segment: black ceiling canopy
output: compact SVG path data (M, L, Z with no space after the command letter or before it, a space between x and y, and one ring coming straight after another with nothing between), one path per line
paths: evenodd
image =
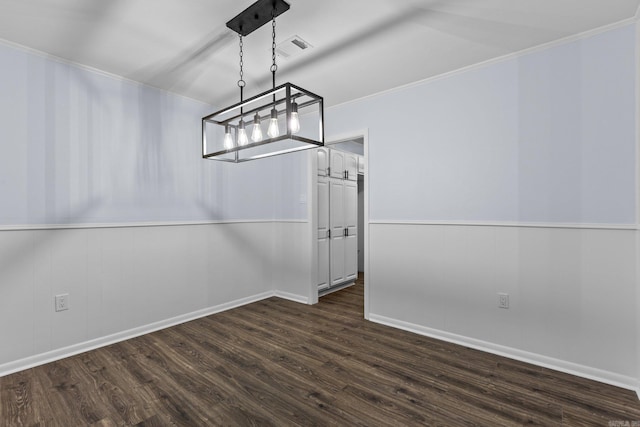
M288 10L291 6L283 0L259 0L232 19L226 23L228 28L241 35L246 36L266 23Z

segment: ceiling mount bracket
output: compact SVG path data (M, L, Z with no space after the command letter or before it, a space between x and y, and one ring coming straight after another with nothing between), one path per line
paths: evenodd
M240 35L246 36L289 9L290 5L283 0L258 0L238 15L226 23L226 26Z

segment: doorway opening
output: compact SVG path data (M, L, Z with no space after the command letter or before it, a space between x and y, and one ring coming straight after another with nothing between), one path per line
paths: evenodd
M311 288L309 300L311 304L318 302L318 298L353 285L360 286L364 295L364 317L368 319L368 297L366 275L368 267L367 257L368 233L368 183L366 178L367 162L367 131L361 132L334 138L310 155L310 204L309 202L312 254Z

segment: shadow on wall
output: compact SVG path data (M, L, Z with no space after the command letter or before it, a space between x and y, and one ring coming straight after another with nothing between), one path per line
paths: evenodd
M171 163L167 157L167 147L168 139L166 135L164 111L163 104L164 98L163 93L140 85L138 89L138 111L139 123L137 139L138 141L136 157L136 177L141 189L145 194L154 193L158 194L165 193L174 193L173 171Z

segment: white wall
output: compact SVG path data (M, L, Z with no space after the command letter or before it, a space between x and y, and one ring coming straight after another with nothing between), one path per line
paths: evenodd
M495 221L553 223L635 224L635 95L634 26L626 26L599 35L521 56L329 109L326 121L329 135L365 127L370 129L370 150L371 220ZM398 185L408 181L418 183L419 193L414 192L414 185Z
M290 167L292 160L284 156L235 166L201 159L200 118L214 110L212 106L135 83L84 69L16 48L0 44L0 64L4 73L0 83L0 142L3 154L0 158L0 194L3 204L0 213L0 226L54 224L75 224L201 221L219 220L303 219L307 209L298 207L299 187L305 189L305 181Z
M284 297L307 302L306 276L302 287L297 283L308 258L299 250L301 221L306 220L306 169L291 155L237 165L201 160L200 117L214 110L211 106L135 83L82 68L15 47L0 44L0 152L0 337L0 375L8 372L268 296L282 288ZM54 295L69 293L70 311L54 312Z
M638 285L636 269L636 124L636 25L628 24L589 36L525 53L329 109L326 113L327 135L342 134L357 129L368 128L369 229L370 273L368 277L370 319L629 387L637 386L639 352L638 347ZM497 308L497 292L509 292L512 306L507 310Z
M304 222L282 222L274 223L274 245L270 254L269 263L271 274L272 287L278 296L304 303L310 303L309 285L311 264L311 238L308 223Z

